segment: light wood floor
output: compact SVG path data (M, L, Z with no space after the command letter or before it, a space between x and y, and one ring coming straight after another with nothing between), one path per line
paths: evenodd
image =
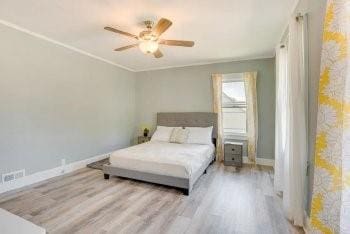
M208 173L203 175L197 183L190 196L185 196L179 191L172 188L113 177L109 180L104 180L102 172L98 170L84 169L59 177L44 182L16 192L0 195L0 207L9 211L45 228L50 233L184 233L280 233L302 233L301 229L296 228L283 218L280 198L274 195L272 186L273 178L272 169L267 168L246 166L238 171L231 167L225 167L221 164L215 164L209 167Z

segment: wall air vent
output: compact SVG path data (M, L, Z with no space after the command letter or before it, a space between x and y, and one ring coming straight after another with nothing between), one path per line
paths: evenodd
M4 183L16 180L25 176L25 169L21 169L23 170L20 170L4 174L2 174L2 183Z

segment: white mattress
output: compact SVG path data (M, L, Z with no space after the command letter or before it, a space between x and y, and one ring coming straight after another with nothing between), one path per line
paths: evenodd
M156 174L190 179L203 165L211 160L215 149L213 145L185 144L179 144L164 142L152 141L123 149L113 152L110 157L110 161L111 165L120 168Z

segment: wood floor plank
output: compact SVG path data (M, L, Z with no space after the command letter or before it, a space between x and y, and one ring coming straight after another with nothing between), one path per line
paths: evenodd
M50 234L61 233L77 233L81 234L98 233L104 234L127 233L167 233L172 234L191 233L267 233L303 233L302 229L294 227L283 217L281 198L274 194L273 187L273 168L247 165L240 169L225 166L216 162L208 170L207 174L202 175L189 196L184 196L181 191L173 188L116 177L112 177L108 180L103 180L103 173L98 170L85 168L75 172L51 179L29 187L0 195L0 207L9 211L45 228Z
M172 224L171 224L166 233L169 234L181 234L185 233L189 226L191 222L191 219L186 217L181 216L177 216Z

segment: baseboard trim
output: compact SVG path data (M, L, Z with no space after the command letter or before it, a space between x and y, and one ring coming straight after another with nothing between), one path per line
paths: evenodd
M269 166L274 167L274 159L257 158L256 158L256 164L258 165ZM248 164L252 164L252 162L247 158L249 157L244 156L243 159L243 163Z
M74 162L66 165L63 167L61 166L50 169L43 171L37 172L26 176L17 180L5 183L0 184L0 194L6 192L17 189L36 183L52 178L58 176L66 174L82 168L86 167L87 164L101 160L109 157L111 152L109 153L103 154L95 156L79 161Z
M307 214L305 210L304 212L304 223L303 227L304 231L306 234L311 233L311 227L310 218Z
M101 160L109 157L111 152L99 155L79 161L74 162L67 165L63 167L61 166L50 169L43 171L37 172L26 176L15 181L0 184L0 194L6 192L17 189L36 183L58 176L66 174L82 168L86 167L87 164ZM256 164L259 165L270 166L274 166L274 159L256 158ZM243 157L243 163L252 164L247 157Z

